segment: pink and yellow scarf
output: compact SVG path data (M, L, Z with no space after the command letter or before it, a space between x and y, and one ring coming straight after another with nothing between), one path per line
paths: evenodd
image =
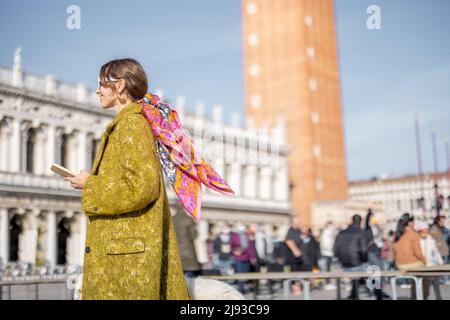
M201 218L201 207L202 187L201 183L214 190L225 194L234 195L233 191L226 182L214 169L199 156L195 149L193 141L185 134L181 125L177 112L164 102L156 95L148 93L137 103L142 103L142 111L151 126L155 140L159 158L163 169L169 181L183 206L192 217L197 220Z

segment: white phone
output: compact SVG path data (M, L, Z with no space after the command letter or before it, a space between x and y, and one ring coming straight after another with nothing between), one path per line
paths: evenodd
M71 171L68 169L62 166L55 163L51 166L51 170L59 175L63 177L75 177L76 174Z

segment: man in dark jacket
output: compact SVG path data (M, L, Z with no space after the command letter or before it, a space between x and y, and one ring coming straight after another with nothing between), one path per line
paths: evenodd
M311 272L313 268L318 266L318 261L320 253L320 247L313 234L311 229L306 227L301 229L301 234L300 239L301 237L300 249L302 253L302 265L300 271L304 271Z
M335 241L334 250L335 255L339 260L346 272L364 272L364 265L367 261L367 238L365 233L361 228L361 223L362 219L360 215L354 215L352 218L352 224L338 234ZM352 280L352 292L348 299L359 299L358 294L359 280Z

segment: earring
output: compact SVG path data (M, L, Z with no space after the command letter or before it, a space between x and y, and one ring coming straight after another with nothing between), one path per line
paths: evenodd
M117 96L119 100L120 103L123 104L123 101L120 93L118 93Z

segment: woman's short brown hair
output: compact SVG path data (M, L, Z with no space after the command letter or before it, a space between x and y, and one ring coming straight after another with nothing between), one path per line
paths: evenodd
M142 99L147 92L148 88L148 80L145 72L140 63L133 59L128 58L124 59L120 59L112 60L103 65L101 68L99 76L101 82L108 87L115 89L110 78L121 79L125 79L125 88L132 99L137 100Z

